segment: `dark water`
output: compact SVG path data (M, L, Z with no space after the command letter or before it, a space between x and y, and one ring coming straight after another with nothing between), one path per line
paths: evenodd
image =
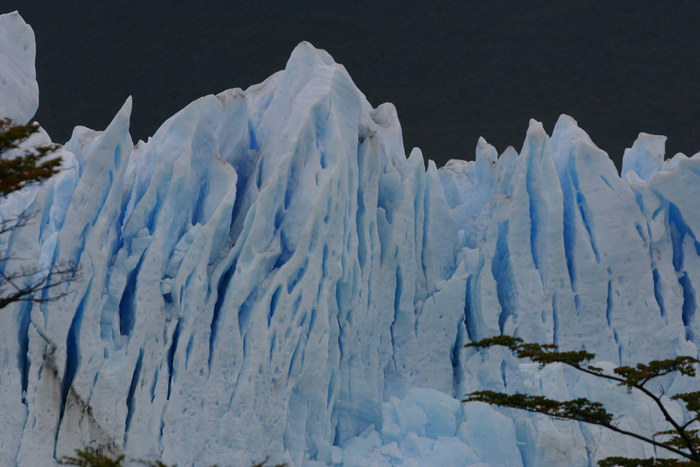
M131 133L135 140L147 138L168 117L199 96L234 87L248 87L282 68L295 45L303 39L329 51L347 70L374 106L389 100L397 106L407 149L417 146L440 166L450 158L472 159L478 136L483 136L501 152L510 144L520 149L530 117L542 121L549 133L560 113L571 115L618 164L625 148L630 146L640 131L668 135L667 156L680 152L690 155L700 151L700 2L602 1L516 1L346 2L310 1L306 2L205 0L194 2L151 0L104 2L30 0L1 0L2 11L18 9L37 36L37 72L41 95L37 118L57 141L66 141L74 124L103 130L128 95L135 97Z

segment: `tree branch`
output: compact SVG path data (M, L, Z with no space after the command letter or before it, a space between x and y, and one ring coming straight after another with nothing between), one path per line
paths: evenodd
M36 296L38 292L52 289L71 281L78 277L78 268L71 265L58 265L52 268L47 268L44 272L40 271L24 271L11 274L0 273L1 284L0 287L0 309L5 307L14 302L26 302L43 303L60 299L68 295L68 292L63 292L45 297ZM21 280L39 274L39 279L27 285L20 285ZM8 292L3 291L2 288L5 284L9 284L12 290Z
M700 456L696 448L696 438L686 430L690 423L699 420L699 415L683 426L672 417L660 399L664 396L663 386L659 397L644 386L654 378L676 372L689 376L695 376L696 372L694 364L700 363L698 359L688 356L680 356L673 359L651 361L647 364L638 363L635 367L621 366L614 369L615 375L606 373L600 368L591 365L581 366L593 359L595 355L585 351L577 351L559 352L557 346L553 344L524 343L522 339L501 335L468 344L464 347L487 348L493 346L505 346L515 353L518 358L527 358L540 364L540 369L552 363L561 363L587 374L626 386L629 390L635 388L651 399L660 410L666 421L672 425L677 436L671 441L690 452L684 452L669 445L635 433L620 429L612 424L612 416L606 412L601 404L584 399L563 402L547 399L540 396L529 396L521 394L510 395L488 391L481 391L470 394L466 401L480 401L548 415L556 418L574 420L601 426L673 452L686 458L700 462ZM672 398L685 402L687 411L700 412L700 392L678 394Z
M622 429L612 424L614 416L605 410L602 404L584 398L567 401L558 401L539 396L534 396L520 393L512 394L501 393L492 391L478 391L468 395L464 402L470 402L477 401L499 406L513 408L533 413L544 414L554 418L577 421L600 426L622 434L662 448L691 460L698 460L693 455L676 448L637 433Z

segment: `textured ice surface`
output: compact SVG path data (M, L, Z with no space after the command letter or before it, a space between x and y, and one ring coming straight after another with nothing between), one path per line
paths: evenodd
M0 15L0 118L8 117L21 124L26 124L37 111L39 100L39 93L34 64L36 49L33 30L25 22L16 11L12 13Z
M541 372L498 349L486 352L462 348L465 343L502 332L573 349L584 347L612 365L687 354L697 355L700 209L700 155L663 160L663 139L642 134L625 157L622 179L609 159L569 117L561 116L550 139L538 122L531 122L520 154L510 147L501 155L480 139L474 162L452 161L439 170L415 149L406 157L396 112L390 103L373 109L348 75L327 53L303 42L293 51L285 70L246 90L235 89L200 98L169 119L148 142L133 143L129 135L130 98L103 132L77 126L64 152L66 170L40 188L13 194L4 201L2 213L34 212L36 221L2 239L4 249L13 259L2 264L3 271L70 262L80 265L80 277L66 286L67 298L46 304L14 304L0 312L0 465L43 466L87 444L181 465L248 465L265 457L295 465L500 465L507 466L588 465L609 454L652 455L653 451L598 429L459 401L469 390L488 389L545 393L557 397L593 396L636 418L633 427L648 433L665 428L658 415L639 398L552 366ZM0 18L22 31L19 15ZM669 390L688 390L680 379ZM20 100L28 116L34 104Z

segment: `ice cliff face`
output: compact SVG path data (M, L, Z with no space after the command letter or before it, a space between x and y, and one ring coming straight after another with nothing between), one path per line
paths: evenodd
M520 155L510 148L501 155L481 139L474 162L454 161L439 170L415 149L406 158L395 108L389 103L373 109L342 67L323 51L303 42L293 51L285 70L246 90L235 89L198 99L168 120L148 142L134 145L129 135L130 98L103 132L77 127L62 153L66 169L45 185L11 195L0 207L4 216L35 212L34 222L3 237L3 273L70 262L80 265L80 276L65 286L66 298L45 304L18 303L0 310L0 465L41 466L86 445L182 465L248 465L265 457L295 465L586 465L609 454L652 454L642 446L589 427L458 402L465 392L482 388L543 392L558 397L598 397L637 417L637 429L653 431L664 427L645 403L555 367L542 373L502 352L465 350L463 344L501 332L574 349L584 347L613 364L697 353L696 289L700 286L700 208L700 155L663 160L664 137L642 134L625 155L622 179L609 159L568 116L561 116L550 139L538 122L531 122ZM21 92L32 92L34 37L17 14L0 16L0 60L18 61L19 68L0 66L1 80L30 80L21 89L1 87L0 108L11 116L31 116L37 106Z

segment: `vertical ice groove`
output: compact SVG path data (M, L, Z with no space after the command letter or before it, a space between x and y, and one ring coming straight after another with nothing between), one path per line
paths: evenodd
M191 354L194 342L194 336L190 335L185 351L185 362L184 367L185 371L187 371L191 361Z
M600 263L600 257L594 236L590 218L590 210L585 198L585 196L580 189L578 175L574 164L570 164L569 169L569 177L571 181L573 189L572 198L572 203L575 198L575 204L579 212L580 217L587 234L589 241L589 243L596 259L596 263ZM573 231L571 235L575 235Z
M682 321L686 329L686 337L689 341L693 341L695 337L691 326L695 318L696 306L696 294L686 271L679 279L679 282L682 288L683 294L682 317Z
M502 360L500 364L500 376L503 384L504 390L508 390L507 371L507 365L505 360Z
M150 403L153 404L156 396L156 389L158 386L158 382L160 371L160 369L157 369L154 373L152 382L149 393L150 393Z
M669 203L668 210L668 221L670 225L670 230L673 248L673 260L672 260L674 268L677 272L681 272L683 267L683 258L684 254L683 243L685 236L688 235L695 241L695 237L692 231L684 220L680 211L676 205L672 203Z
M267 320L268 327L270 327L272 318L276 309L278 305L279 297L282 290L282 286L280 284L275 290L271 297Z
M92 282L92 277L76 310L71 322L66 342L66 364L62 384L62 407L64 407L68 393L81 360L80 345L80 330L87 300L90 294Z
M141 268L141 264L143 260L143 255L138 264L127 276L127 282L121 297L118 308L119 312L119 324L120 334L123 336L128 336L133 329L135 321L135 308L134 297L136 293L138 275Z
M29 351L29 332L31 305L31 302L23 302L19 308L18 312L20 317L20 321L18 339L18 351L17 356L18 360L18 364L21 380L22 402L25 403L25 396L28 387L29 367L28 351Z
M337 328L336 330L337 336L337 342L333 343L336 344L338 349L339 355L339 361L342 362L345 356L345 349L343 345L343 341L342 336L343 326L341 322L341 315L344 306L341 299L340 282L337 282L335 286L335 306L337 310L337 313L335 317L334 324Z
M316 321L316 317L317 313L316 308L312 308L310 312L310 316L307 330L306 339L307 344L309 343L314 326ZM300 296L298 300L300 302L301 298Z
M643 195L639 191L635 190L635 200L638 206L639 206L640 212L644 213L645 212L644 199Z
M588 465L594 465L597 448L593 448L592 446L594 442L591 438L590 431L587 425L582 422L576 422L579 430L583 436L586 443L585 446Z
M54 457L57 449L60 430L64 416L69 392L80 363L80 327L84 310L90 291L92 282L91 278L83 296L73 316L66 340L66 361L61 384L61 398L57 425L54 437Z
M132 376L126 400L127 414L125 424L123 445L126 447L132 418L134 413L135 405L134 397L140 377L144 352L143 354L143 347L140 351Z
M661 288L660 277L657 267L653 267L652 272L652 276L654 287L654 295L660 310L660 313L662 317L666 315L666 312L664 304L663 296Z
M517 445L520 456L521 465L525 467L529 467L529 464L527 460L528 457L527 452L527 443L520 438L523 436L519 436L515 439L517 439ZM521 433L518 429L515 433Z
M496 281L497 295L499 303L502 309L498 319L499 329L502 334L506 332L506 324L509 318L513 316L513 310L511 304L512 293L510 288L513 287L512 280L512 275L510 269L510 254L507 243L508 231L508 220L499 223L498 228L498 234L496 246L496 251L492 263L492 275Z
M543 272L539 263L538 240L539 219L537 214L538 206L534 199L534 194L531 190L536 189L536 188L528 186L529 209L530 225L530 244L531 254L535 268L540 275L541 279L543 279ZM530 185L530 177L528 174L528 185Z
M303 357L301 362L297 364L298 355L299 353L303 346L301 342L302 335L300 334L298 338L291 357L289 361L289 365L287 375L287 379L290 379L296 367L303 365Z
M321 270L321 280L319 280L318 288L317 290L316 301L319 302L322 294L326 279L328 276L328 268L327 264L328 260L328 244L324 243L323 249L322 251L320 268Z
M608 327L612 329L612 311L613 307L612 288L612 281L610 278L607 283L607 289L606 308L606 312L605 314Z
M463 396L457 392L459 392L464 375L460 360L461 351L466 342L464 334L466 328L465 324L466 320L466 312L465 314L458 323L458 328L455 340L450 351L450 355L453 372L452 378L453 380L453 387L452 396L456 398L460 398Z
M362 183L358 183L356 196L357 208L355 215L356 228L358 239L357 253L360 267L364 269L367 259L366 218L365 195L363 188ZM362 144L357 151L357 157L358 173L362 176L365 169L365 161L368 144Z
M303 278L305 274L309 264L308 257L304 259L302 264L297 268L296 272L292 273L287 283L287 293L290 295L297 285Z
M540 211L545 211L548 207L543 205L545 201L540 193L542 181L538 176L541 169L541 160L546 142L542 141L538 134L532 131L532 121L526 140L529 143L527 147L527 153L520 157L527 157L527 165L525 168L525 176L526 194L528 198L528 203L530 230L530 246L531 254L535 269L537 270L544 283L544 277L540 261L539 242L540 228L546 228L547 220Z
M193 209L191 215L193 224L206 222L206 218L205 209L204 205L209 191L209 179L203 177L201 181L199 181L199 192Z
M399 318L401 306L401 299L403 291L403 278L401 268L398 264L395 270L395 279L394 302L393 301L394 307L393 319L391 327L392 335L392 341L393 337L394 328Z
M465 291L465 298L464 323L469 342L477 341L479 337L476 332L473 313L471 305L472 296L473 282L478 282L478 275L480 271L476 271L476 275L472 274L467 279Z
M684 244L686 237L691 238L697 250L697 242L694 234L685 221L679 209L676 204L669 202L668 209L668 219L672 248L672 264L678 276L678 282L682 291L682 312L681 316L685 329L686 338L691 341L695 338L691 324L694 320L696 308L696 294L684 265L685 261L685 251Z
M175 375L174 362L179 340L181 323L178 319L178 321L173 332L167 354L168 382L166 399L170 400L172 386ZM210 360L211 358L211 350L210 352Z
M557 295L552 295L552 306L553 328L553 345L559 345L558 341L559 321L559 312L557 304Z
M255 305L255 300L257 293L256 289L250 292L250 293L243 303L240 306L238 312L238 316L239 330L241 336L247 333L247 325L252 313L252 309Z
M156 228L157 222L161 212L162 199L161 195L160 190L157 190L155 195L156 199L153 208L150 210L147 221L146 226L149 232L153 234Z
M582 221L588 235L589 241L597 262L600 263L600 257L594 236L593 235L592 227L590 218L589 213L589 208L584 196L581 192L577 191L576 196L576 200Z
M610 190L614 191L614 189L611 184L607 179L607 178L602 175L600 175L600 177L601 179Z

